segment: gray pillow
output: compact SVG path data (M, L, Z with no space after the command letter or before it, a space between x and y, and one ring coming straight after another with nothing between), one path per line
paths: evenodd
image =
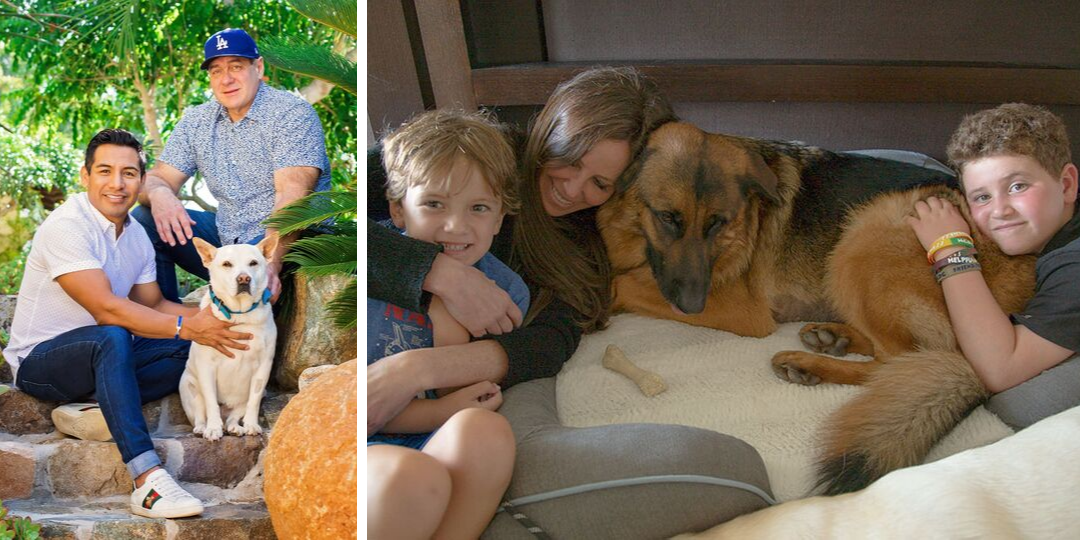
M986 408L998 416L1001 420L1014 429L1019 430L1027 427L1044 418L1051 416L1080 404L1080 356L1075 355L1060 364L1014 387L994 395L988 401Z
M704 530L742 514L761 509L773 502L765 467L756 449L737 438L703 429L677 425L655 424L626 424L579 428L563 427L558 422L555 398L555 378L527 382L508 389L500 412L509 418L518 444L514 474L505 498L514 505L510 511L499 511L482 537L486 539L534 538L525 525L536 525L552 538L624 539L669 537L683 532Z

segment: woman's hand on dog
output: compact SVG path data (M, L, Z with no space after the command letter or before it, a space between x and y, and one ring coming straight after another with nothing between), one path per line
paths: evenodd
M931 196L924 200L916 203L914 209L916 215L905 218L907 222L912 228L923 247L928 250L938 238L948 233L959 232L970 234L970 227L958 209L948 201L940 198ZM941 256L947 255L947 250L942 250Z
M497 384L487 381L481 381L458 390L438 399L441 404L445 403L450 414L469 408L480 408L495 411L501 406L503 399L501 389Z
M235 358L234 353L228 349L241 350L246 350L250 347L236 340L249 340L253 337L251 334L232 331L231 327L238 323L221 320L215 317L208 306L192 317L185 320L181 329L180 337L216 349L228 358Z

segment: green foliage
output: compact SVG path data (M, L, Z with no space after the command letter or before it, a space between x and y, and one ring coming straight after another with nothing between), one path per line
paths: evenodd
M177 278L179 298L182 298L197 289L207 284L207 282L198 276L189 273L177 265L175 268Z
M0 540L37 540L41 538L40 533L41 525L32 523L31 518L7 517L8 510L2 506L4 501L0 500Z
M206 75L198 67L202 60L202 44L213 32L227 27L244 28L261 44L264 38L281 35L297 36L327 47L336 39L336 31L310 21L281 0L233 0L229 2L98 0L91 2L64 0L26 0L18 2L0 2L0 93L0 125L5 115L11 124L49 125L81 144L101 128L114 127L130 130L146 142L151 159L157 153L187 106L207 101L211 96ZM327 132L336 134L327 140L332 166L350 168L339 160L342 154L355 155L356 98L316 105ZM268 82L276 87L294 90L308 84L304 78L283 70L267 69Z
M0 295L12 295L17 294L24 274L26 256L29 250L29 244L26 244L22 252L10 259L4 262L0 262Z
M357 236L339 236L330 234L296 240L290 247L289 253L285 255L284 260L295 263L299 266L298 272L310 276L323 276L335 274L354 275L357 270Z
M267 226L275 228L283 235L285 235L317 225L335 217L348 217L355 220L357 208L356 185L345 186L346 191L336 191L316 192L302 198L280 209L263 223ZM348 227L348 223L334 224L335 227ZM352 223L352 234L356 235L355 226L355 221Z
M352 94L357 95L357 64L338 54L322 46L301 38L291 37L270 37L263 40L262 51L268 62L284 70L320 79L335 85Z
M342 191L317 192L296 201L280 209L263 222L264 226L277 229L284 234L306 229L320 232L314 236L295 241L283 259L299 266L299 273L314 276L337 274L353 276L346 287L337 293L327 305L327 313L340 328L354 328L357 323L357 235L356 218L357 208L355 162L354 160L352 178ZM315 77L331 83L356 96L357 63L326 47L321 47L302 36L285 35L276 39L265 40L260 50L271 64L286 70ZM289 0L295 9L319 22L351 36L355 41L356 31L354 14L357 8L356 0Z
M305 16L324 25L331 27L354 38L358 37L356 22L357 4L356 0L289 0L290 5Z
M357 231L356 218L357 204L356 183L355 179L341 191L316 192L281 208L263 222L264 226L277 229L283 234L307 229L318 233L313 236L301 239L293 243L283 260L297 264L299 273L311 276L338 274L352 276L348 285L336 294L327 305L327 313L340 328L355 328L357 321ZM333 219L333 223L323 223L328 219Z
M66 137L44 128L32 134L27 128L11 132L0 129L0 197L11 197L19 208L30 208L40 202L40 192L56 188L64 193L73 190L78 185L81 160L78 152Z

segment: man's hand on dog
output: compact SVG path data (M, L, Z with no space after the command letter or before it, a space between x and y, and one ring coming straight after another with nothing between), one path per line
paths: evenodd
M463 388L438 399L440 405L445 404L450 415L468 408L480 408L495 411L501 406L503 399L500 387L496 384L489 381L482 381Z
M166 189L157 189L147 196L151 199L151 211L157 230L162 241L174 247L177 243L184 245L192 238L193 234L191 227L195 222L189 215L180 200L170 191Z
M267 263L267 287L271 294L270 303L276 303L280 295L282 287L280 277L281 267L281 263Z
M181 331L180 338L194 341L217 350L229 358L235 358L234 353L228 349L246 350L250 347L236 340L250 340L253 336L247 333L243 333L230 330L237 323L218 319L213 314L209 306L201 310L193 317L185 319Z
M435 260L424 284L424 289L440 297L450 315L469 331L472 336L481 337L487 334L497 335L510 332L521 324L523 315L508 293L477 268L463 264L444 255L440 254Z
M931 196L924 201L917 202L914 208L916 215L905 218L907 222L912 228L923 247L928 250L938 238L946 234L954 232L961 232L970 234L970 227L958 209L948 201L940 198ZM942 256L947 254L949 250L942 250Z

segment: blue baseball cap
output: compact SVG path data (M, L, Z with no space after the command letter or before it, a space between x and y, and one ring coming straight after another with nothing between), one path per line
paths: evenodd
M201 70L207 70L210 63L214 58L225 56L235 56L258 60L260 56L254 39L243 29L226 28L212 35L204 44L204 61L201 65Z

